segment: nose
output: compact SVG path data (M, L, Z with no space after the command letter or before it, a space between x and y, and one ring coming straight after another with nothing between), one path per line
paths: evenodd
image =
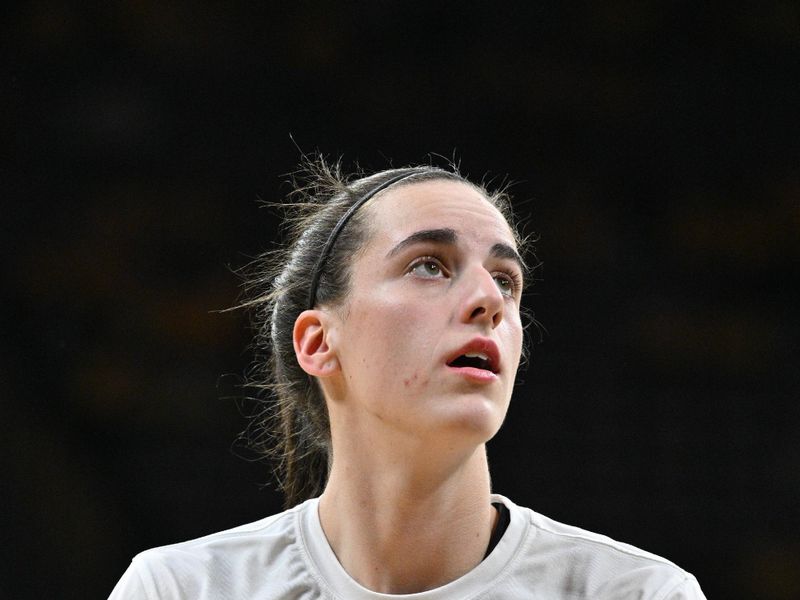
M485 324L494 329L503 321L504 297L497 285L493 276L481 266L475 268L468 277L464 277L464 286L465 290L460 311L461 320L465 323Z

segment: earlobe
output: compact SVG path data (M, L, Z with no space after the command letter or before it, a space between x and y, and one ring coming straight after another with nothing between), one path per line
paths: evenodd
M303 370L310 375L318 377L325 377L331 375L339 370L339 364L335 353L329 345L327 340L326 321L326 315L320 310L306 310L301 313L295 321L293 333L293 345L298 362Z

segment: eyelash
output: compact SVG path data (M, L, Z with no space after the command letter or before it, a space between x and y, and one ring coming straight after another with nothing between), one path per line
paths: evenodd
M513 298L522 287L522 278L518 273L511 271L500 271L492 274L496 280L501 277L510 283L511 288L506 295ZM435 265L443 275L448 275L449 271L444 266L441 259L434 256L422 256L413 261L409 266L407 272L412 273L418 267L430 263Z
M502 271L494 275L496 277L501 274L510 284L511 288L509 291L509 296L515 296L522 286L522 279L520 275L515 272Z

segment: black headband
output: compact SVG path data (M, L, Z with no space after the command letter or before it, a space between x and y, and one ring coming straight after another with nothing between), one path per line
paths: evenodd
M397 182L419 172L417 169L403 171L367 192L354 203L348 209L342 216L332 230L319 258L315 265L308 298L308 309L312 309L316 303L316 295L323 268L328 256L340 233L350 218L361 206L378 193Z

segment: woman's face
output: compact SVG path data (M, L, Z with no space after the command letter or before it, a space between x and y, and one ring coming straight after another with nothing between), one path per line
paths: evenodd
M337 380L333 411L344 416L350 435L360 428L368 433L393 431L417 437L436 435L446 440L448 432L469 437L474 442L485 442L497 432L506 413L521 353L523 335L519 312L522 272L512 231L502 215L475 189L460 182L437 180L391 188L363 207L369 232L366 246L353 260L350 289L345 305L334 318L327 340L337 356L341 370Z

